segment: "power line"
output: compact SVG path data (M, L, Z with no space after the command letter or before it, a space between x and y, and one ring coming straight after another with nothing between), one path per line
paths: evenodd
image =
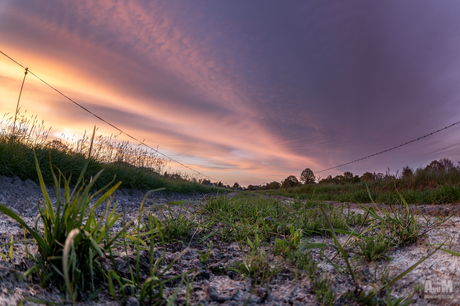
M152 150L157 153L178 164L200 175L208 178L212 180L219 181L198 171L193 169L190 167L170 157L165 154L141 141L129 134L124 131L113 124L94 113L82 105L78 103L54 87L45 81L37 75L27 68L26 68L18 62L0 50L0 53L27 71L34 76L43 83L61 95L74 104L90 114L99 120L107 124L121 133L125 135L129 138Z
M414 142L430 136L437 133L459 124L460 124L460 120L450 125L425 135L396 146L390 148L370 155L361 158L345 163L316 172L314 173L319 173L337 168L357 162L377 155L385 153L392 150L396 149Z

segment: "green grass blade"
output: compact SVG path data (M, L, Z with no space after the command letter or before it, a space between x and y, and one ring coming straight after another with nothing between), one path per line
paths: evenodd
M13 245L14 241L13 239L13 235L11 235L11 239L9 251L9 261L11 261L13 253Z
M84 178L84 174L85 174L88 167L90 161L93 144L96 128L96 126L94 126L94 127L91 140L90 143L90 145L88 157L81 171L78 179L74 189L72 193L72 195L75 193L78 187L82 182Z
M123 293L124 300L126 300L126 297L123 289L123 285L120 279L113 269L108 271L108 276L109 290L112 296L116 301L120 303L120 302L117 297L116 297L113 283L112 278L115 278L119 284L121 288L121 292Z
M92 212L96 210L100 205L102 203L112 195L118 188L122 183L121 181L120 181L97 200L93 205L89 211L90 212Z
M309 243L306 241L299 245L298 249L305 250L309 249L322 248L322 249L328 247L328 244L322 243Z
M71 231L66 239L63 252L63 269L65 282L67 290L72 298L72 301L75 302L75 297L73 289L73 285L70 279L69 272L69 262L71 250L73 248L73 244L76 237L80 234L80 230L76 228ZM73 260L71 264L75 265L75 260Z
M35 151L34 150L35 164L40 185L43 195L45 202L44 207L44 211L45 215L49 214L51 217L51 219L54 219L54 213L49 195L46 188L42 174Z
M439 246L432 252L426 256L422 258L413 265L406 270L402 273L389 282L379 290L379 291L385 287L386 286L391 286L410 272L423 262L430 257L444 246L444 243Z
M0 204L0 212L1 212L16 221L28 231L35 239L39 245L46 253L50 253L51 252L49 247L43 238L35 231L30 228L17 214L6 206L2 204Z
M335 244L338 247L341 254L345 262L350 273L355 284L355 286L358 286L358 282L354 272L348 260L348 256L347 252L343 249L337 238L335 234L335 230L330 221L322 205L318 205L323 215L326 220L331 231L332 236Z
M169 205L181 205L186 204L195 203L195 201L187 200L182 200L180 201L173 201L166 203ZM164 189L166 188L161 188Z
M450 249L449 249L444 248L440 249L452 255L456 256L460 256L460 253L450 250Z
M90 241L92 246L92 249L96 251L96 252L101 258L105 258L105 256L101 248L93 238L90 233L86 232L85 233Z

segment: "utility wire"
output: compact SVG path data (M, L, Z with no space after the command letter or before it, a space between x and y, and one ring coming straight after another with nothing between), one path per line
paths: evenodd
M345 163L316 172L314 173L319 173L337 168L357 162L378 155L382 154L387 152L401 147L417 141L430 136L437 133L452 127L458 124L460 124L460 120L450 125L425 135L396 146L390 148L370 155L361 158Z
M129 134L124 131L108 121L96 114L91 111L82 105L78 103L54 87L41 78L30 70L26 68L15 60L0 50L0 53L21 67L27 69L27 71L34 76L43 83L61 95L74 104L90 114L99 120L107 124L121 133L125 135L131 139L150 149L172 161L200 175L206 177L215 181L219 181L198 171L193 169L190 167L170 157L156 149L148 145L143 141L141 141Z

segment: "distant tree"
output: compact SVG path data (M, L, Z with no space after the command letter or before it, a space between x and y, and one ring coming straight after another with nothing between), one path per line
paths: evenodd
M450 169L454 168L454 165L452 161L446 158L442 158L444 159L434 160L424 169L427 170L439 173L441 173L446 171L447 173Z
M373 173L367 172L366 172L361 176L361 180L365 182L369 182L374 181L375 177Z
M431 171L440 173L445 171L445 166L440 161L434 160L424 169Z
M448 171L454 168L455 168L454 163L450 160L446 158L442 158L444 159L440 159L439 162L444 166L446 171Z
M281 186L282 185L278 182L274 181L270 183L268 183L266 188L269 189L279 189Z
M289 176L288 176L283 182L281 186L283 188L292 188L298 186L300 184L296 177L293 175Z
M336 183L341 183L345 180L344 179L343 175L339 175L335 176L332 180L332 182L338 184Z
M240 189L241 187L238 182L237 183L236 181L232 187L234 189Z
M313 172L310 168L305 168L307 169L303 170L300 176L300 181L305 184L310 184L315 182L315 176Z
M402 176L404 178L409 178L413 176L414 174L414 173L413 169L408 166L404 166L406 167L403 167Z
M333 176L329 175L325 178L321 179L319 179L318 184L321 184L332 183L333 178L331 177Z
M211 181L207 179L203 179L201 183L204 185L208 185L211 184Z
M353 178L353 173L352 173L348 171L344 172L343 176L343 180L346 182L350 182Z
M391 180L395 180L398 175L399 169L398 172L397 170L395 175L391 174L391 171L389 167L388 167L384 176L384 180L391 181Z

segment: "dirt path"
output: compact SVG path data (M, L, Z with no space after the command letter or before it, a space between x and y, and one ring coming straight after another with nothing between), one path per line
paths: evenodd
M192 270L196 271L190 298L190 305L246 305L320 305L315 294L311 283L307 277L297 275L294 267L282 261L279 273L267 284L254 286L253 282L228 268L232 263L242 260L249 253L246 245L238 243L224 243L217 235L203 243L193 240L182 243L168 245L156 252L165 251L167 259L171 261L182 253L182 256L173 267L169 276L175 275ZM398 282L392 289L392 297L403 297L414 292L413 299L415 305L458 305L460 301L460 258L439 250L432 256ZM449 222L432 231L419 243L396 248L391 251L389 260L369 263L365 262L355 262L357 275L361 278L368 280L374 277L384 277L384 270L388 270L390 279L401 273L433 250L427 243L436 244L451 239L448 249L460 253L460 242L459 236L460 216L453 216ZM17 276L33 264L25 258L24 243L16 243L11 261L0 258L0 305L16 305L22 299L32 297L64 305L65 296L53 286L44 289L39 286L36 279L24 281ZM0 201L15 209L29 224L33 225L36 212L36 205L41 199L41 190L32 182L0 177ZM354 287L348 274L339 272L325 257L331 258L336 257L336 249L327 247L322 255L319 250L313 250L312 254L321 272L331 280L331 286L336 298L336 305L345 305L340 297ZM172 200L191 200L196 201L182 207L174 206L174 211L179 215L197 212L204 203L201 196L156 194L148 201L154 209ZM126 191L120 190L116 200L120 203L119 212L126 208L127 218L134 218L145 193L138 191ZM8 243L12 235L15 241L23 240L23 229L16 223L2 215L0 219L0 244ZM436 216L451 213L460 207L456 205L422 205L416 207L430 220L436 220ZM111 297L107 286L98 296L97 301L86 301L77 305L121 305ZM134 261L135 255L132 251L127 255L121 255L115 259L119 269L127 273L127 261ZM178 292L176 305L185 305L187 301L186 288L184 284ZM310 236L308 242L333 244L332 239L326 236ZM171 295L180 284L176 282L165 287L166 294ZM335 203L335 205L348 207L354 210L363 209L359 204ZM208 250L212 241L212 249L205 264L200 259L200 255ZM0 247L0 252L8 258L9 246ZM349 237L345 235L338 235L339 242L344 243ZM136 306L137 301L131 298L124 305ZM363 282L363 289L367 291L371 290L371 284ZM146 253L141 253L142 261L147 261ZM389 210L391 205L377 205ZM277 197L284 202L293 199ZM335 264L345 265L336 259ZM33 247L29 246L29 251L33 253ZM425 290L419 290L420 286L424 286ZM441 290L447 290L445 295Z

